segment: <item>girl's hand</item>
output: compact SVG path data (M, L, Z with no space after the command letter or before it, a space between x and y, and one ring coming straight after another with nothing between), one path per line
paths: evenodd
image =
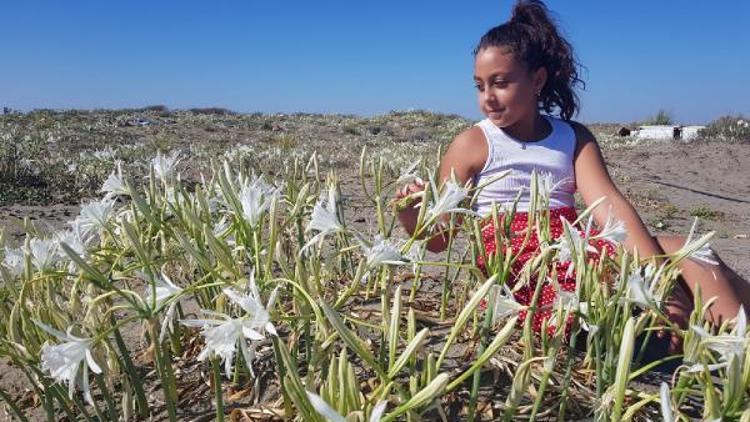
M673 289L671 297L667 300L664 310L669 319L682 329L686 329L689 323L690 314L692 310L693 300L688 286L679 278ZM682 339L679 334L665 330L661 330L657 332L657 338L663 338L668 335L670 340L668 352L671 354L682 353Z
M422 193L425 188L425 182L418 178L416 181L405 185L400 189L397 192L393 202L399 211L404 210L409 207L419 203L421 201Z

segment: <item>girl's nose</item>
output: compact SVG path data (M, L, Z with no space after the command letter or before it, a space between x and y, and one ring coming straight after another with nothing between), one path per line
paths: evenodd
M482 98L485 102L488 101L493 100L495 99L495 95L492 91L491 89L485 88L483 93L482 91Z
M483 98L484 102L488 102L492 100L494 100L494 95L491 89L485 89L483 93Z

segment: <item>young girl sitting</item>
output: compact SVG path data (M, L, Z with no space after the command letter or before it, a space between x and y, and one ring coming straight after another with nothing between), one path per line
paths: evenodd
M443 157L439 171L441 180L446 180L453 173L460 184L470 180L475 186L506 170L512 170L510 175L485 187L478 196L477 212L488 216L494 201L498 207L513 202L520 189L523 193L513 223L513 229L517 231L525 228L529 203L529 188L532 171L548 174L556 188L550 198L552 236L557 239L562 233L561 217L575 221L574 192L578 190L587 206L603 196L608 199L593 211L594 221L602 228L610 215L624 223L627 235L623 245L629 250L637 249L641 258L674 253L685 244L686 238L678 236L652 236L632 206L619 191L609 176L595 137L584 125L570 120L580 107L573 87L579 82L572 46L560 35L541 1L523 0L515 5L511 20L491 29L482 37L474 52L474 79L481 111L488 117L456 136ZM698 283L705 303L711 297L718 297L709 311L709 319L715 323L735 317L741 304L749 310L750 292L749 285L717 258L716 266L685 260L681 266L682 276L665 308L671 319L684 328L692 309L692 295ZM399 213L399 220L409 233L414 233L418 211L410 206ZM533 236L522 252L515 243L513 253L521 254L515 271L537 252L538 244ZM558 268L561 289L571 291L575 289L575 275ZM446 249L445 236L435 235L428 240L428 249L437 252ZM489 224L484 231L484 245L488 252L494 252L494 228ZM544 285L539 306L555 303L555 289ZM400 199L425 188L421 183L412 183L402 188L396 196ZM533 285L516 292L516 299L523 304L529 304ZM539 312L533 326L538 330L549 312ZM672 335L671 350L679 348L679 338ZM598 245L607 252L612 253L611 245ZM560 118L550 116L557 109Z

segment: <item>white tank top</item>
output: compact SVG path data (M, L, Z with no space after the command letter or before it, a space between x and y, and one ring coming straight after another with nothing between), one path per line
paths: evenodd
M517 211L528 211L530 202L530 183L532 170L536 170L537 174L551 178L551 183L556 186L550 196L550 208L573 207L575 203L574 196L576 189L573 163L576 146L576 138L574 130L567 122L547 115L543 115L551 125L552 131L547 137L539 141L527 142L515 139L489 120L485 119L475 124L481 128L488 144L488 158L482 170L474 176L474 186L478 186L504 171L511 170L509 175L484 187L479 194L474 208L481 215L485 216L490 214L493 202L497 204L499 212L509 209L519 190L522 192Z

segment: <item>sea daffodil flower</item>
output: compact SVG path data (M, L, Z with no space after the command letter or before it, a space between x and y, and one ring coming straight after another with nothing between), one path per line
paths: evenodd
M44 344L41 351L41 365L42 371L49 372L50 376L58 382L67 383L70 397L72 398L75 387L75 382L80 368L83 367L83 372L81 380L83 394L88 403L93 404L88 378L89 369L95 373L100 374L102 370L93 358L91 350L93 339L78 337L71 334L72 327L68 328L66 334L38 321L33 321L42 329L64 342L56 345Z

